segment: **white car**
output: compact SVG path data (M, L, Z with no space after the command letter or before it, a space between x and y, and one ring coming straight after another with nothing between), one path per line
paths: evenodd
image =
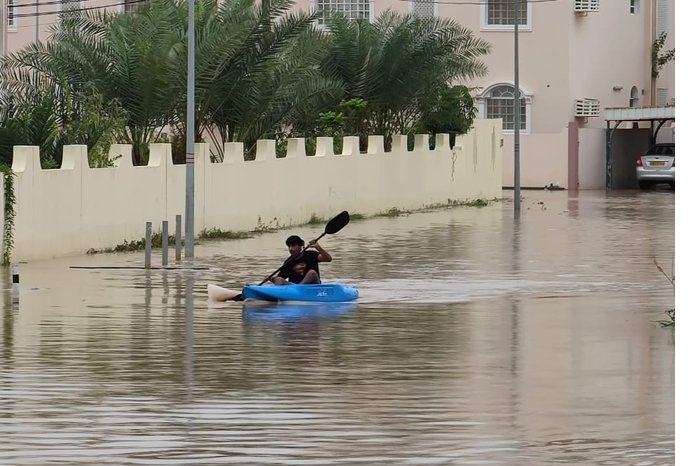
M637 159L636 164L636 175L640 189L650 189L653 185L664 183L669 185L672 190L675 186L675 143L659 143L652 146L648 149L644 155Z

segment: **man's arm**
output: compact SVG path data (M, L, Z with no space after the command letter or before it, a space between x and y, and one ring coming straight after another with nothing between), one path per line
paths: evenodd
M318 243L314 240L309 240L309 247L313 247L318 253L318 262L332 262L332 256Z

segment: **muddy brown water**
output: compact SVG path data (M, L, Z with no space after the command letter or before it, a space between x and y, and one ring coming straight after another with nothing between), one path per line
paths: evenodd
M336 259L322 268L323 279L358 286L361 296L356 304L339 306L244 308L239 304L213 306L206 301L207 282L233 288L262 279L284 259L284 238L293 232L309 239L322 231L322 224L271 233L246 240L210 242L196 246L196 260L187 264L208 270L75 269L71 266L142 266L144 253L79 256L21 264L20 304L13 307L8 274L5 270L0 355L0 465L211 465L528 465L563 464L652 466L674 464L674 334L657 323L674 304L673 288L654 266L653 257L670 273L674 256L674 194L669 192L524 192L521 220L515 223L510 200L483 208L460 208L351 222L342 232L321 242Z

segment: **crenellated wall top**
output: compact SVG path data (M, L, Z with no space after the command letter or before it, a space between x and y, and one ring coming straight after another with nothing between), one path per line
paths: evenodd
M360 152L360 141L358 136L343 136L341 152L335 153L333 137L317 137L314 154L307 154L305 138L288 138L285 157L277 158L277 144L275 140L265 139L257 141L254 160L245 160L243 142L225 142L222 164L231 165L257 164L276 160L333 157L341 157L365 155L406 155L410 152L419 151L433 152L437 153L450 150L449 134L436 134L434 150L429 148L429 134L416 134L414 140L414 151L408 151L408 135L393 135L392 140L392 151L384 151L384 136L369 136L367 152ZM109 156L114 165L105 169L137 169L175 166L172 155L172 145L168 143L151 143L149 147L149 158L147 166L134 166L132 160L132 146L128 144L115 144L111 146ZM12 169L19 174L41 169L39 146L14 146ZM62 165L59 170L90 170L87 147L83 145L65 145L63 149ZM195 158L199 163L217 164L204 155L208 152L208 143L198 143L195 153Z

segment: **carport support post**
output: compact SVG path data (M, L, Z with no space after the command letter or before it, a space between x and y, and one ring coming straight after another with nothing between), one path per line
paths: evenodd
M607 121L606 140L606 189L611 189L611 141L612 131L610 127L610 123L611 122Z

